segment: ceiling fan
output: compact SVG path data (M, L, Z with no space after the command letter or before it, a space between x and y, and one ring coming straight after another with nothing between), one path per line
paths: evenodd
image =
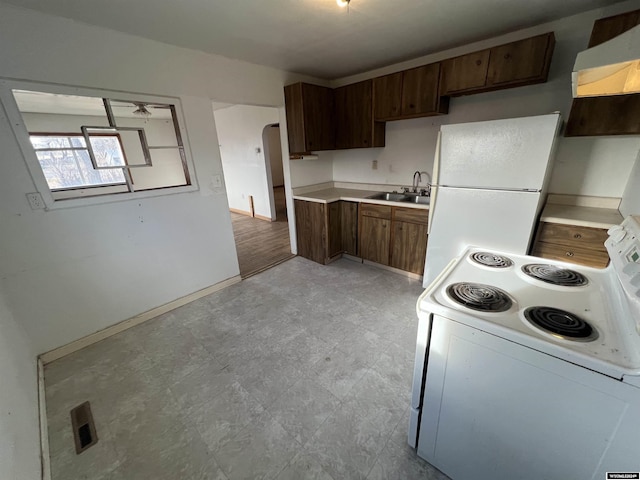
M146 118L150 117L152 113L151 109L169 109L172 107L170 105L162 104L158 104L143 102L131 101L133 102L122 102L122 104L118 104L114 105L112 103L112 108L121 108L131 109L132 107L136 107L130 112L134 115L139 117Z

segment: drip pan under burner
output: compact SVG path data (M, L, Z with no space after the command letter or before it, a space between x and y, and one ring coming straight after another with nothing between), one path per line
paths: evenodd
M498 255L492 253L486 252L477 252L472 254L470 258L475 262L481 265L493 268L507 268L513 266L513 261L506 256Z
M512 305L512 301L508 294L502 290L488 285L473 283L455 283L447 287L446 292L449 297L457 303L473 310L492 313L497 313L506 311L510 309Z
M583 342L587 342L592 341L598 338L598 332L585 321L579 317L567 311L551 307L539 306L524 309L524 316L526 320L534 326L562 339L567 340Z
M547 283L560 286L575 287L584 286L589 283L586 277L580 273L574 270L562 268L547 264L527 264L522 267L523 272L530 277Z

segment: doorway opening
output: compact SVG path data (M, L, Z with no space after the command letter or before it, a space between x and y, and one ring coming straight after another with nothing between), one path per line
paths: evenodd
M279 113L277 108L242 105L226 105L219 108L214 103L214 114L229 205L241 277L247 278L292 258L286 203L279 121Z

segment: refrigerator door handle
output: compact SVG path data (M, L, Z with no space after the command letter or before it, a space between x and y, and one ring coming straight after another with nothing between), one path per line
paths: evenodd
M442 132L439 130L437 138L435 155L434 162L432 184L431 196L430 203L430 208L428 220L428 227L427 234L429 235L431 232L432 221L435 210L438 190L439 180L439 170L441 142L441 138Z

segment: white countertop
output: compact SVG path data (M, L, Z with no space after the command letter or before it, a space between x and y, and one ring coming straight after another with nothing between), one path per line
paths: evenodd
M428 210L430 205L424 205L405 202L390 201L366 198L369 196L379 193L384 190L366 190L343 188L338 188L332 187L294 195L293 196L294 199L321 203L330 203L341 200L345 201L362 202L375 204Z
M596 228L600 228L607 229L622 222L623 218L617 209L557 204L546 204L541 215L540 221L551 223L558 223Z

